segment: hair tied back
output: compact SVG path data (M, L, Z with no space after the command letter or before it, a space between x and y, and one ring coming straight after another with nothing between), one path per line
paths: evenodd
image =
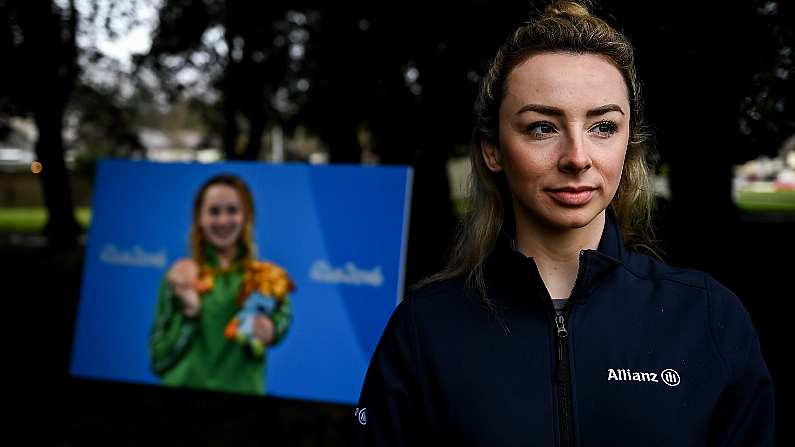
M591 15L585 5L570 1L557 1L550 4L546 7L543 15L550 18L562 16L577 17L589 17Z

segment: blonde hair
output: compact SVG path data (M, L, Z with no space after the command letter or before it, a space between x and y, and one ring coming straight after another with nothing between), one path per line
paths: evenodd
M239 247L242 251L237 255L243 266L256 258L256 248L253 235L254 231L254 207L252 194L244 181L234 174L220 174L209 179L199 189L194 199L193 208L193 216L189 239L191 257L201 266L207 266L207 255L205 251L206 239L199 225L202 208L206 192L211 186L224 185L232 188L238 193L243 207L244 219L243 227L239 239Z
M628 247L636 249L654 247L651 219L654 206L654 197L645 155L650 136L643 126L639 83L637 78L632 45L624 35L599 18L592 15L584 5L571 1L558 1L549 5L540 16L518 28L498 50L481 84L475 110L476 121L470 153L472 169L467 207L448 265L440 272L418 283L416 287L440 280L465 276L468 287L478 289L485 303L492 307L486 296L484 273L485 261L495 248L505 220L513 218L511 195L503 173L493 173L486 166L482 154L482 144L487 142L498 146L499 122L499 109L507 88L507 78L514 68L535 54L552 52L585 53L605 56L620 72L626 84L630 103L630 136L621 181L610 205Z

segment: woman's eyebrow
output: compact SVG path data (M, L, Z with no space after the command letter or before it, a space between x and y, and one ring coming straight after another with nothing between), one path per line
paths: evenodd
M610 112L618 112L625 116L625 114L621 108L621 107L615 104L608 104L589 110L586 114L587 117L591 117L603 115Z
M523 113L531 111L545 115L556 116L563 116L564 112L560 109L555 107L538 104L527 104L522 107L519 110L516 114L519 115Z
M545 115L554 116L564 116L565 114L563 110L555 107L538 104L526 104L518 110L517 115L530 111ZM589 117L600 116L610 112L618 112L625 116L625 114L621 107L615 104L606 104L587 111L585 116Z

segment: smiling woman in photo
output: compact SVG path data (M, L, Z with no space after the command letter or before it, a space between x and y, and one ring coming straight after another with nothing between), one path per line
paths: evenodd
M150 335L150 351L152 367L166 385L257 394L265 393L265 356L267 348L279 342L285 335L291 323L292 317L289 294L295 288L284 270L272 263L257 261L253 236L254 220L254 203L249 189L239 177L225 174L212 177L197 191L193 208L193 221L190 234L191 257L178 260L171 266L160 287L155 320Z
M750 446L773 445L773 388L751 320L738 298L706 273L667 266L653 255L651 231L652 190L645 158L645 139L633 50L628 39L579 3L557 2L516 30L499 49L482 83L477 107L475 136L470 158L473 167L468 209L455 250L446 269L421 283L396 309L372 358L356 412L360 445L551 446ZM698 125L684 106L682 125Z

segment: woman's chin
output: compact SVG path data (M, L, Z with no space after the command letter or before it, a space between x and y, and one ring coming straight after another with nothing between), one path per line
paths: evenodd
M237 243L237 238L209 238L210 244L218 251L222 252L226 252L235 247Z
M547 220L552 226L562 230L572 229L578 229L586 227L596 221L597 217L599 217L604 210L599 208L589 207L582 207L574 209L558 209L546 216Z

